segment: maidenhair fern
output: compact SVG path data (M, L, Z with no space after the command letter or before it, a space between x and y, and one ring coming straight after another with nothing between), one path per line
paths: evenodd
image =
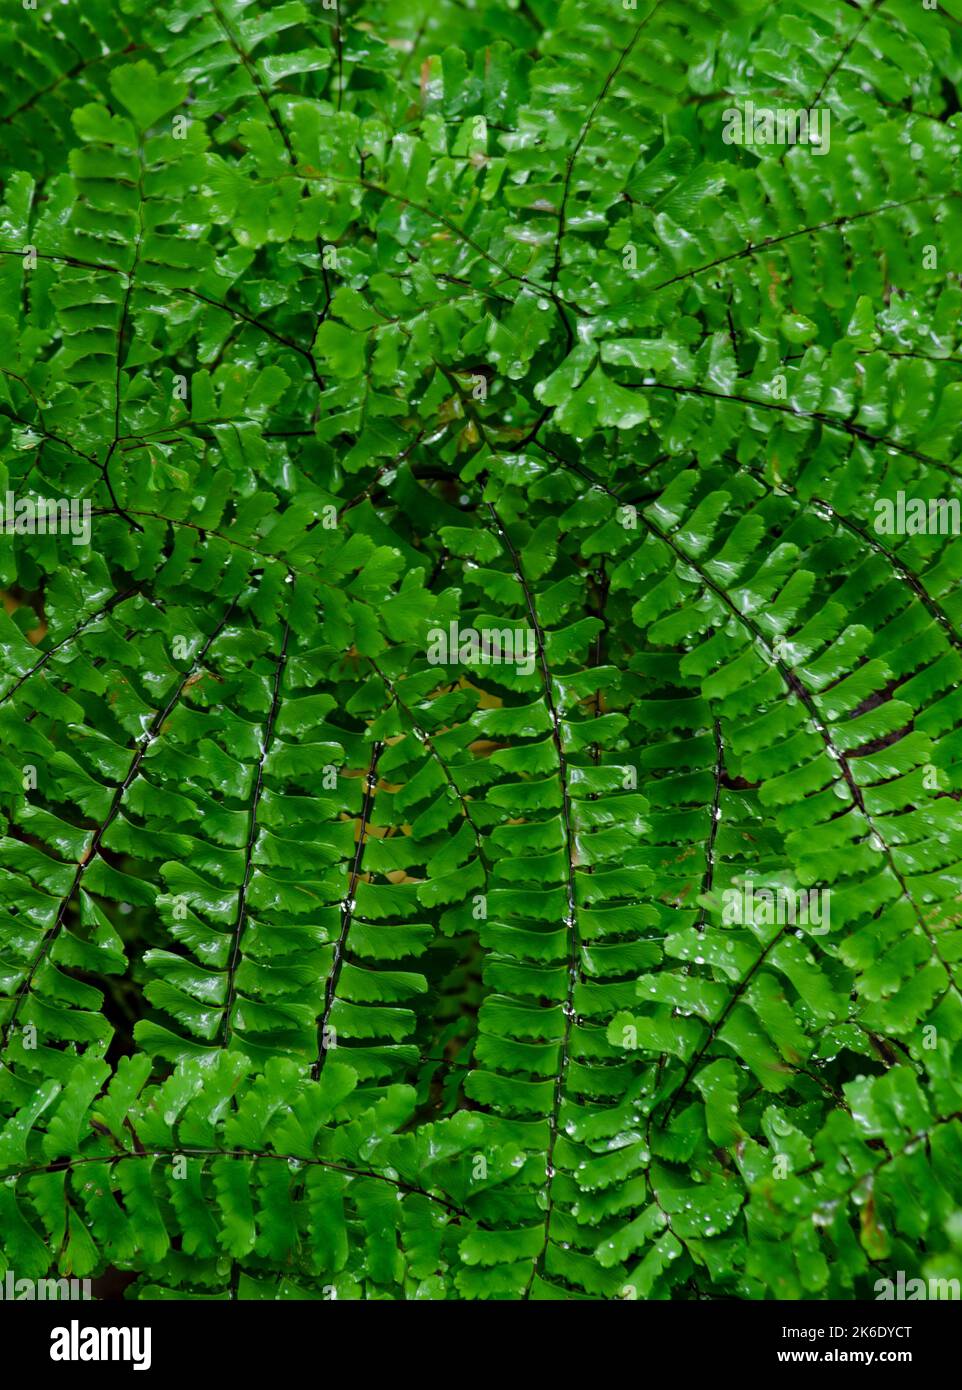
M86 5L4 0L0 126L0 562L5 611L0 621L0 1260L20 1277L122 1275L136 1297L405 1299L866 1298L883 1278L959 1275L962 1153L962 541L960 0L804 0L790 12L748 0L355 0L94 0Z

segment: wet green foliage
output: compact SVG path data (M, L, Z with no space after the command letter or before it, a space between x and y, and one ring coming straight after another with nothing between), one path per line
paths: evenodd
M28 8L4 0L0 126L0 497L89 503L89 530L0 534L0 740L0 1222L3 1261L19 1275L129 1273L131 1296L232 1298L868 1298L882 1276L958 1277L962 1247L962 818L962 545L956 533L877 526L880 502L958 498L962 458L962 220L958 183L962 1L802 0L789 11L748 0L355 1L351 3L103 0ZM725 143L725 111L747 104L831 114L824 146ZM499 664L437 644L452 629L519 636L526 660ZM794 921L783 905L811 889L821 915Z

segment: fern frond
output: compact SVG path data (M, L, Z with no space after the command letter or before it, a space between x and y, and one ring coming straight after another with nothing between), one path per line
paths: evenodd
M350 12L293 2L99 0L84 9L12 10L0 44L10 79L0 106L0 1111L0 1262L26 1277L123 1271L143 1299L868 1299L879 1279L957 1277L962 852L962 599L957 0L930 11L902 0L806 0L790 14L745 0L579 4L364 0ZM793 115L786 141L744 138L750 106Z

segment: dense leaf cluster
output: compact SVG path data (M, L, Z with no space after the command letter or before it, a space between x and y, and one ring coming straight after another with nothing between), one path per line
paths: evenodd
M788 9L751 0L281 0L2 1L0 140L0 497L89 503L89 531L12 528L0 535L0 811L0 1225L4 1263L22 1276L124 1272L139 1297L452 1299L870 1297L880 1275L957 1277L962 1249L962 819L962 544L953 530L897 534L877 525L878 502L958 498L962 459L960 131L962 0L803 0ZM830 146L725 143L723 112L745 104L831 113ZM494 663L489 647L437 646L453 628L523 638L524 661ZM811 889L822 916L789 920L776 906Z

